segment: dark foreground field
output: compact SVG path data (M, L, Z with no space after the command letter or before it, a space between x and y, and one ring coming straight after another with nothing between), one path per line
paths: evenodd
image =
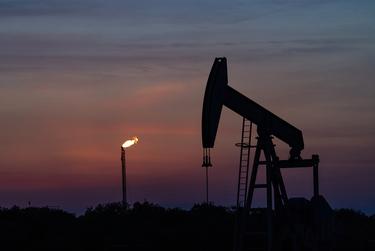
M230 209L209 205L195 205L191 210L173 209L166 209L156 205L145 202L143 203L135 203L130 209L126 210L119 204L100 205L86 211L84 215L78 217L65 211L47 208L22 208L15 207L8 209L0 208L0 250L142 250L195 250L222 250L228 251L232 250L235 213ZM375 237L375 216L369 217L359 212L347 209L335 210L335 225L334 250L373 250Z

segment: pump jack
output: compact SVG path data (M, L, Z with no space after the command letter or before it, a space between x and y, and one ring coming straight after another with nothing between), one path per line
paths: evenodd
M246 176L246 190L244 194L243 207L238 205L234 245L234 251L250 250L251 245L245 244L251 232L249 232L248 219L251 214L254 190L258 188L265 188L267 205L266 210L266 237L265 246L259 250L273 251L278 250L329 250L326 243L332 217L332 210L324 198L319 193L318 167L319 161L319 155L314 155L309 159L302 159L301 152L304 148L302 131L277 116L237 91L228 85L227 68L226 58L215 58L207 83L204 97L202 117L202 144L204 149L203 164L206 168L211 165L210 153L209 149L213 148L223 105L257 126L257 146L243 145L243 141L241 147L254 147L255 151L249 184L247 187L247 172ZM280 168L297 168L299 167L313 167L313 198L308 202L311 207L311 223L309 227L313 233L310 239L301 241L305 243L300 246L298 231L294 225L296 214L293 210L295 201L288 198ZM290 149L289 160L280 160L276 153L273 137L277 138L289 145ZM258 169L262 165L266 168L266 184L256 184ZM280 232L282 228L288 233L281 236ZM265 159L261 160L262 151ZM309 240L312 244L306 247Z

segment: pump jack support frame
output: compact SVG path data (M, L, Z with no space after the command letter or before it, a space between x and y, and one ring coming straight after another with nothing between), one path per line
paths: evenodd
M288 198L281 172L281 168L290 168L313 167L313 197L319 197L318 169L319 159L318 155L313 155L311 159L289 160L279 160L278 156L276 155L275 146L272 141L273 137L266 133L260 129L258 129L258 134L250 180L244 209L240 209L235 238L234 251L242 251L244 240L246 233L246 227L247 217L250 213L254 192L256 188L266 188L266 198L267 205L266 210L267 230L266 234L267 240L267 251L276 250L273 246L273 236L274 232L273 215L277 216L277 214L288 207ZM266 184L256 184L258 170L261 165L265 165L266 171ZM265 159L264 162L260 160L262 151Z

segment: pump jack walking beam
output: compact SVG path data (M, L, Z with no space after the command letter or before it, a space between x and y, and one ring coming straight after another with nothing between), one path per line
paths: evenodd
M291 147L290 156L291 159L300 159L300 153L304 147L302 132L298 129L261 106L232 88L228 86L227 67L226 58L216 58L210 73L206 88L203 105L202 122L202 142L204 148L211 148L214 146L218 125L220 118L222 107L224 105L235 112L251 121L259 127L266 131L268 134L273 135L286 143Z

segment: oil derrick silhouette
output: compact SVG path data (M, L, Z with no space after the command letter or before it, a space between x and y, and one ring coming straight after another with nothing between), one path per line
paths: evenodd
M224 57L215 59L208 79L204 96L202 119L202 144L204 149L203 166L207 167L211 165L210 150L214 145L221 114L222 106L226 107L243 117L241 141L238 145L241 149L237 197L237 212L234 242L234 251L251 250L265 250L269 251L284 250L330 250L331 243L333 211L325 199L319 193L319 178L318 174L319 158L316 154L307 159L301 158L301 152L304 148L303 132L234 89L228 85L227 68L227 61ZM313 183L313 197L310 201L303 198L288 198L281 171L285 168L307 168L312 167ZM279 160L273 141L274 136L290 147L289 158L285 160ZM255 189L265 189L266 199L266 209L253 209L253 197ZM259 168L265 168L266 180L263 184L256 182ZM257 126L257 141L256 145L251 145L251 133L253 124ZM250 175L250 151L253 147L254 151L253 162ZM265 219L261 223L253 221L254 217Z

